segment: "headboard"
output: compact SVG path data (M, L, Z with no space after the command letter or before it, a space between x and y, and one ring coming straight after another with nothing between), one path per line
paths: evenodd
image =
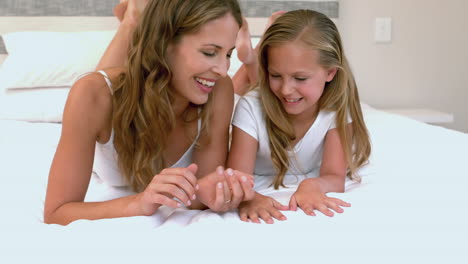
M1 35L9 32L24 31L76 31L109 30L117 28L118 22L113 16L112 9L120 0L49 0L45 1L41 0L0 0L0 63L2 62L7 52L1 39ZM291 0L287 1L269 0L239 0L244 16L248 19L251 32L253 36L258 36L263 32L264 26L270 14L278 10L311 9L319 11L334 19L338 18L339 0L309 0L297 1Z

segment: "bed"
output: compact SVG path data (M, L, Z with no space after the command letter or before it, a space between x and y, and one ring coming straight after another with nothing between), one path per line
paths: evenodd
M353 206L331 218L319 214L312 218L301 212L283 212L289 220L271 225L246 223L240 221L236 211L220 214L209 211L162 208L153 216L111 219L92 221L82 220L74 222L66 227L44 224L42 215L49 168L60 136L62 111L69 87L81 73L92 70L100 55L113 35L116 23L106 18L106 28L72 32L30 32L3 34L7 57L0 69L0 172L2 179L0 198L0 263L27 263L47 261L53 263L135 263L142 261L177 263L187 262L222 263L440 263L468 263L468 215L465 211L468 203L468 174L466 165L468 154L468 134L430 125L377 109L363 102L364 117L370 133L373 150L369 164L360 170L362 183L347 182L345 193L334 193L329 195L350 202ZM85 200L98 201L127 195L128 189L108 187L93 176ZM286 204L297 186L296 179L289 179L289 187L276 191L268 186L268 178L256 179L256 189ZM233 60L230 75L240 64Z

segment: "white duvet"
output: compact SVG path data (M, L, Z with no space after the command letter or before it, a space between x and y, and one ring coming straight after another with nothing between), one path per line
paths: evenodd
M329 195L350 202L353 206L331 218L321 215L310 217L301 212L284 212L289 220L271 225L240 222L236 211L220 214L214 213L209 210L201 211L162 207L154 216L125 218L92 221L80 220L66 227L42 224L42 213L49 168L60 133L60 124L0 121L0 174L2 178L0 196L0 263L30 263L34 261L60 263L135 263L143 261L153 263L345 263L468 263L468 171L468 135L439 127L432 126L365 107L365 118L370 132L373 148L370 164L362 170L363 180L361 184L349 182L345 193ZM100 183L93 177L86 199L90 201L103 200L125 195L127 191L108 187ZM256 180L256 188L286 204L295 188L294 179L290 179L290 188L275 191L268 187L269 179L263 177Z

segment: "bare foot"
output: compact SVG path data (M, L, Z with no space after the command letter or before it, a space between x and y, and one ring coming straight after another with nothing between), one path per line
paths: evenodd
M124 17L125 12L127 8L128 2L127 0L126 0L122 2L115 6L113 10L113 14L117 17L119 21L122 21Z
M256 57L256 55L252 47L251 40L248 23L244 17L243 18L243 24L238 33L236 41L236 45L237 55L240 61L245 64L250 64L255 63Z
M147 4L150 0L124 0L116 6L115 6L113 11L114 15L118 18L120 22L124 22L128 23L135 24L137 23L140 16Z

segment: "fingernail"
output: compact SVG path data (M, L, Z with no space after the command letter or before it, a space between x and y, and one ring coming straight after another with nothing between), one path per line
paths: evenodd
M189 199L187 202L188 207L189 206L191 205L191 201Z
M246 182L247 180L248 179L244 176L241 177L242 182Z
M233 174L233 170L230 168L227 169L227 174L230 176L234 175Z
M223 168L222 167L218 167L217 170L216 170L219 175L222 175L223 173Z
M181 207L181 204L179 203L177 203L177 207Z
M192 200L195 200L196 199L196 195L195 194L192 196Z
M199 190L199 185L198 184L195 186L196 190Z
M218 182L217 187L221 189L222 187L223 189L223 184L220 182Z

